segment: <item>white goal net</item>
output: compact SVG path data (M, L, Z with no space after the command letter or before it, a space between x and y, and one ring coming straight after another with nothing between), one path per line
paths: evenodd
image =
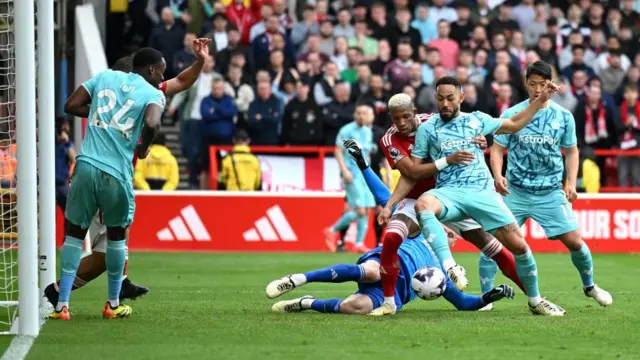
M55 279L55 239L54 127L53 30L53 0L0 0L0 238L2 242L0 249L0 334L38 335L41 321L40 311L41 297L40 286ZM45 16L36 13L36 8L46 12ZM40 257L40 275L38 271L38 257Z

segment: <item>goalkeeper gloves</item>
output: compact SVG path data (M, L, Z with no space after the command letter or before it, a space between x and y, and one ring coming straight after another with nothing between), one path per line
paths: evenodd
M352 139L342 141L343 145L347 150L349 154L355 161L360 170L365 170L369 166L363 156L362 151L356 141Z

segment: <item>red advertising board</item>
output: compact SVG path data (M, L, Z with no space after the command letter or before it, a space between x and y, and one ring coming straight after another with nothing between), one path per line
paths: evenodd
M130 250L173 251L198 251L297 252L326 251L322 231L337 220L344 208L344 199L342 193L306 192L281 193L190 192L141 192L136 194L136 212L129 243ZM573 207L581 227L582 234L593 252L640 252L640 195L616 194L588 195L582 194ZM566 251L560 242L546 240L541 227L529 221L524 227L525 236L534 252L551 252ZM454 251L478 251L471 244L459 240L454 247ZM374 245L373 232L371 226L365 244L370 247ZM58 221L58 239L62 238L62 222Z

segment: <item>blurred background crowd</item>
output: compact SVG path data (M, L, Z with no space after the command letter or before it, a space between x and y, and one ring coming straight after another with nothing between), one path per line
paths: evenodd
M638 92L640 84L640 1L628 0L541 1L537 0L435 0L425 1L389 0L128 0L123 12L112 12L107 15L108 30L106 48L109 65L140 47L150 46L162 51L167 62L166 78L173 77L196 60L190 45L196 37L211 37L210 56L198 80L190 89L168 100L165 123L179 129L181 154L165 154L187 157L188 188L204 188L198 175L208 170L208 145L233 145L236 132L241 129L243 151L249 151L247 145L280 145L333 146L339 128L352 121L355 104L368 103L375 111L374 131L377 141L391 124L386 108L389 97L398 92L408 93L413 99L419 112L436 112L433 83L443 75L454 75L464 86L465 99L461 111L483 111L497 117L506 109L527 98L522 75L527 65L537 60L543 60L553 65L561 91L552 99L575 114L578 141L585 164L583 171L592 192L601 186L640 187L640 157L595 157L593 149L637 149L640 136ZM380 153L371 160L375 165L383 159Z

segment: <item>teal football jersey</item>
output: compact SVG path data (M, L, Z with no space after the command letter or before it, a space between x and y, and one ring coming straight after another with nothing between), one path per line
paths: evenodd
M472 113L462 113L457 117L448 121L443 121L438 114L433 115L429 120L421 124L417 130L414 150L411 155L416 158L425 159L429 158L435 160L451 155L460 150L464 150L474 153L475 159L469 165L451 165L439 172L436 177L436 188L450 187L461 188L486 189L493 187L493 179L485 160L484 153L472 140L480 134L485 135L494 134L502 124L502 120L494 118L482 112L474 112Z
M537 112L532 120L526 127L514 134L502 134L495 137L494 142L507 148L508 152L506 176L510 184L524 189L533 193L543 193L562 188L562 181L564 169L561 148L577 146L577 140L575 128L575 121L572 113L551 101L547 107ZM529 101L527 100L508 109L502 114L501 118L510 118L528 106Z
M343 141L351 139L355 140L359 145L362 151L363 157L370 163L370 156L374 146L372 129L368 126L360 126L354 121L341 127L336 138L336 145L343 148ZM354 171L359 172L356 162L348 153L346 149L343 149L343 156L345 160L345 163L352 173Z
M98 74L82 84L90 95L92 100L89 117L84 139L78 157L78 161L86 161L101 170L123 181L131 181L133 176L132 162L135 149L138 143L144 121L144 114L147 105L153 103L159 105L164 111L165 105L165 96L159 89L155 88L139 74L108 70Z

